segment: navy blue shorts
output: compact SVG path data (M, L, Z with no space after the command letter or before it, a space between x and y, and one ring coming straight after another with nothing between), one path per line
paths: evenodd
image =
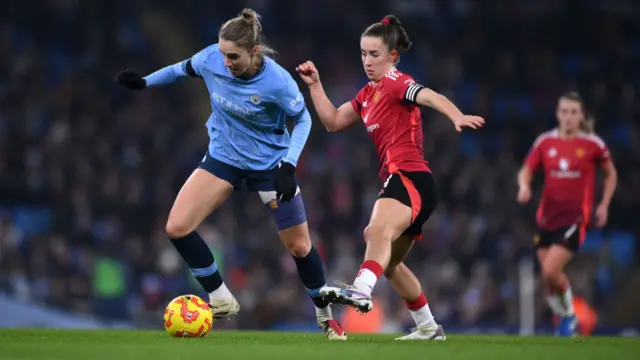
M244 183L247 189L252 192L267 191L274 191L276 173L276 169L263 171L247 170L241 169L215 159L207 152L205 156L198 166L219 178L224 180L232 184L236 190L241 190Z
M307 221L305 209L299 186L295 195L288 203L283 203L276 199L275 182L276 174L276 170L259 171L245 170L238 168L215 159L208 152L200 163L198 167L233 185L234 189L241 190L245 184L248 191L254 192L258 192L263 203L269 210L279 230L284 230L294 226L299 225Z

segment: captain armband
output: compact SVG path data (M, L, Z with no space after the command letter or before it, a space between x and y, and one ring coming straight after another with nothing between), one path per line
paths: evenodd
M416 99L417 101L418 92L419 94L420 90L424 89L425 87L419 84L415 83L411 83L407 88L404 95L404 99L414 104L417 104Z

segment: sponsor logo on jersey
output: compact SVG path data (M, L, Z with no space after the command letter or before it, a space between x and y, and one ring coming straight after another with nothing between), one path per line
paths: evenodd
M241 116L251 116L256 114L257 112L247 109L240 105L235 103L231 100L226 98L215 92L211 93L212 99L221 107L225 110L234 114Z
M563 158L562 157L559 161L559 166L560 170L565 171L567 171L569 168L569 163L567 159Z
M564 158L560 158L558 162L558 170L551 170L551 176L557 178L572 179L581 178L581 171L570 170L570 163L568 159Z
M548 156L552 158L556 156L557 154L557 150L555 148L551 148L548 152Z
M367 132L371 133L372 132L378 129L379 129L379 125L377 124L373 124L375 125L371 125L367 127Z

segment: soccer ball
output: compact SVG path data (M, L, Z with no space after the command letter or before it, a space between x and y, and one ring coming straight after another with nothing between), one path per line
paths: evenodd
M192 295L182 295L172 300L167 306L164 312L164 325L168 333L174 337L202 337L208 334L212 328L213 320L213 316L208 303L198 296Z

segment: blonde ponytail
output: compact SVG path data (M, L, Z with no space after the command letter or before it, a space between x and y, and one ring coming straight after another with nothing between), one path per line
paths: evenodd
M589 134L594 133L595 129L595 119L591 116L587 116L580 124L580 130Z

